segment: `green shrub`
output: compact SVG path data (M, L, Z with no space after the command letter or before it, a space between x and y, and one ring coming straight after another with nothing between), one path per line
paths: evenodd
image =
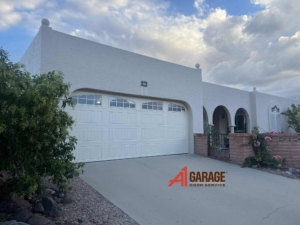
M297 133L300 133L300 107L299 103L297 106L294 104L292 104L287 110L281 113L281 114L286 116L288 119L288 121L287 121L290 128L294 129Z
M5 171L9 173L10 177L1 189L0 194L12 193L24 195L31 195L41 190L41 177L51 177L53 183L57 185L62 191L67 189L68 180L82 172L83 163L74 163L73 151L76 144L76 138L69 135L69 131L74 123L73 119L63 109L67 106L74 106L69 94L69 84L63 83L63 74L58 72L51 72L44 74L32 76L24 70L23 66L18 63L13 63L9 61L7 52L0 48L0 144L1 148L0 153L0 171Z

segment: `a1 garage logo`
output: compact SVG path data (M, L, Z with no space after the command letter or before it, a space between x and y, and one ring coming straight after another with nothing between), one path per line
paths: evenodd
M189 174L189 181L189 186L194 187L225 187L225 174L228 172L223 171L209 172L203 171L199 172L201 171L194 172L196 171L192 171L189 173L188 172L188 167L186 166L181 169L181 170L174 178L169 181L169 187L173 186L175 183L179 183L181 187L187 187L188 185L188 174Z

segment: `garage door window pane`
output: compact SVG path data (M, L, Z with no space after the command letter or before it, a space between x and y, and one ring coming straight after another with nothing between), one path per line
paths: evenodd
M126 108L135 108L135 103L126 99L120 98L110 97L110 106Z
M96 97L93 95L87 95L87 99L94 99Z
M87 99L87 104L92 105L94 105L94 100L90 99Z
M73 102L76 103L77 103L77 96L73 96L72 99Z
M143 103L142 108L143 109L158 110L162 110L162 102L149 102L147 103ZM158 107L159 106L161 107Z
M88 94L90 95L78 95L80 96L76 95L72 96L73 103L74 102L80 104L97 105L101 105L101 95L94 95Z
M83 99L79 98L78 101L79 104L86 104L86 99Z
M171 103L169 104L168 105L168 111L181 112L185 112L185 107L172 103Z

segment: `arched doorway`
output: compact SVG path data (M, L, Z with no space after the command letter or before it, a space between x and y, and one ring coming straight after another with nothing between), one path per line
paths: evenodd
M230 126L231 125L230 116L229 112L226 107L222 106L218 106L214 111L213 116L213 120L214 128L220 133L226 134L231 132L228 126Z
M209 124L208 119L207 111L206 110L204 106L203 109L203 124Z
M248 114L246 110L242 108L239 108L236 113L235 116L235 123L234 132L237 133L245 133L250 132L249 122L249 118Z

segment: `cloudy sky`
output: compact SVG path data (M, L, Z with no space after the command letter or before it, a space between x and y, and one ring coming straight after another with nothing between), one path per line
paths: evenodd
M7 0L0 0L0 46L9 51L11 60L15 62L19 60L39 28L41 19L48 18L53 29L115 47L186 66L193 67L196 63L200 63L203 73L203 80L209 82L251 91L254 86L259 91L295 99L300 97L300 0L294 0L133 0Z

